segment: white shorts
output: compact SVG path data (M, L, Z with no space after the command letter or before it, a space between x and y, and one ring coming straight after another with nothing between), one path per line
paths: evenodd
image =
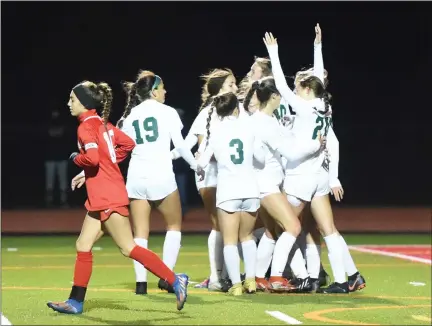
M199 190L202 188L212 187L216 187L217 185L217 162L210 162L206 167L204 170L205 171L205 175L204 180L200 181L198 176L195 172L195 179L197 190Z
M177 185L174 173L169 178L163 179L154 180L150 179L144 179L128 178L127 180L126 187L129 199L140 199L154 201L163 199L172 193L177 189Z
M250 212L255 212L259 209L260 205L260 199L258 198L249 198L247 199L238 199L228 200L218 204L217 207L225 211L230 212L239 212L243 211Z
M269 195L277 193L281 193L281 186L283 185L271 185L273 186L269 186L265 187L265 191L264 188L260 188L260 197L258 198L262 199Z
M285 178L283 187L287 195L293 196L305 201L310 202L314 196L324 196L330 193L329 176L328 172L323 169L318 173L306 175L287 175Z

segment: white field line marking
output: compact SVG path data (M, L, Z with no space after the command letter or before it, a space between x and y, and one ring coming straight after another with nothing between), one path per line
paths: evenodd
M98 251L102 250L102 247L93 247L92 249L96 251Z
M425 286L426 284L422 282L409 282L410 285L417 286Z
M1 315L1 321L0 325L12 325L12 324L2 313Z
M356 247L361 246L359 247L368 248L374 247L393 248L399 248L403 247L410 248L418 248L431 249L432 247L431 245L423 244L425 245L405 245L401 244L385 245L375 244L377 245L369 244L367 245L359 245L354 247Z
M7 251L10 252L14 252L18 251L18 248L7 248Z
M275 318L288 324L295 325L301 325L302 323L302 322L279 311L265 311L267 314Z
M419 315L412 315L412 318L416 320L426 322L430 322L428 323L432 322L432 319L430 317Z
M406 260L414 262L422 263L432 265L432 260L401 254L389 252L373 249L364 248L363 246L348 246L349 249L355 251L372 254L384 256L397 258Z

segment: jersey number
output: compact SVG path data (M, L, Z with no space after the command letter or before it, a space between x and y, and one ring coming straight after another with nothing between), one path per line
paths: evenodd
M287 113L287 109L286 109L285 105L280 105L280 107L278 109L274 110L273 114L275 115L278 120L282 119L286 114ZM292 115L296 115L296 113L292 108L291 106L288 106L290 113L291 117Z
M147 142L153 142L157 140L159 136L157 120L153 117L149 117L143 120L143 129L149 133L145 135L145 138ZM142 144L144 143L144 139L142 137L140 128L139 124L139 120L134 120L132 123L133 128L134 126L136 137L136 144Z
M114 132L113 130L109 130L108 133L106 132L103 133L103 137L107 145L112 163L116 163L116 155L115 150L113 144Z
M320 132L324 127L324 133L321 133L322 136L327 136L328 130L332 123L332 121L330 117L326 117L324 118L320 116L319 115L316 119L317 126L315 128L313 132L312 138L313 140L317 139L319 131Z
M242 164L244 160L243 142L239 139L233 139L229 142L229 146L236 149L236 154L232 155L230 155L230 160L231 158L232 163L237 164Z

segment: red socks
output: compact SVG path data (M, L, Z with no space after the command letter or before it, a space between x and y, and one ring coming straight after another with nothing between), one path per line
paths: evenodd
M175 275L173 271L169 269L157 255L153 252L137 245L132 250L129 257L139 262L148 270L156 276L161 279L165 280L171 285L173 285L175 281Z
M74 276L74 286L77 286L87 288L92 273L92 269L93 259L92 252L77 252L77 256L75 265Z

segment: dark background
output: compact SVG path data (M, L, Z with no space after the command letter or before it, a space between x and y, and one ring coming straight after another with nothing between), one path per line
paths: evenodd
M69 116L67 102L71 88L83 79L108 82L114 88L114 104L111 121L115 123L122 114L125 98L120 86L121 80L133 80L139 69L149 69L162 76L167 90L167 104L185 111L184 123L187 131L198 111L202 83L198 77L212 68L231 67L239 80L249 71L254 55L267 56L262 40L264 32L272 31L278 39L282 64L286 75L294 75L297 70L313 63L314 25L319 22L323 32L323 50L325 66L329 73L330 91L333 95L334 125L340 144L340 178L346 193L344 205L378 206L391 205L431 205L431 109L430 104L432 43L431 10L426 2L266 2L92 2L2 2L2 134L2 208L17 208L42 206L44 202L44 160L46 156L46 138L48 119L52 109L60 109L71 129L70 141L64 143L66 153L76 151L76 119ZM193 180L193 174L189 172L189 205L201 205ZM70 204L82 205L86 192L70 193ZM80 171L77 167L70 166L70 178Z

